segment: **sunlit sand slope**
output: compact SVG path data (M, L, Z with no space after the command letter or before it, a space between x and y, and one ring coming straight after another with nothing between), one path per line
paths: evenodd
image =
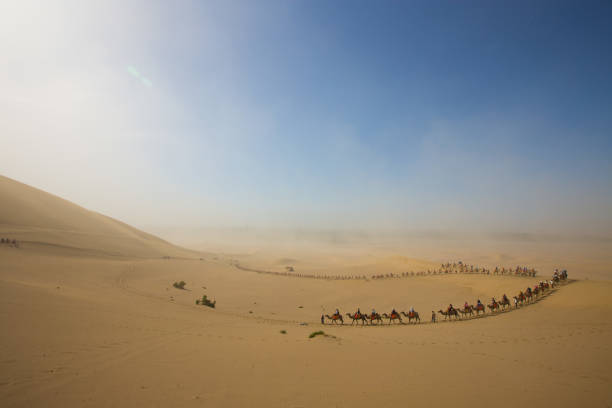
M195 256L194 254L172 245L167 242L114 219L86 209L53 195L2 176L0 176L0 236L20 240L23 247L56 253L61 250L65 253L141 257L180 256Z

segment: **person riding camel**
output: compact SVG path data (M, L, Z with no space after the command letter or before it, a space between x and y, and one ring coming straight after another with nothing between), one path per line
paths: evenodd
M449 304L448 308L447 309L447 313L449 313L450 314L454 309L452 304Z
M338 308L336 308L335 313L336 316L340 316L340 312Z
M373 307L372 309L372 316L376 316L377 314L375 309Z
M464 308L465 310L469 309L469 305L467 301L466 300L464 304Z
M415 311L414 312L414 308L412 305L409 310L409 314L412 315L413 315Z
M391 316L393 316L398 314L394 308L393 308L391 312Z
M502 299L504 303L508 302L508 298L506 294L504 294L503 297L503 299Z
M496 305L497 303L497 302L493 296L492 298L492 305Z
M358 316L361 316L360 308L359 307L356 313L355 314L356 319Z
M481 300L479 298L477 301L477 306L481 306L482 304Z

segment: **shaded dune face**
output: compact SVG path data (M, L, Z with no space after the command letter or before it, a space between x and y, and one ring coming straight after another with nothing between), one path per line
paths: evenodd
M22 248L36 248L40 251L55 253L62 251L66 254L88 254L93 255L139 257L188 256L195 257L194 253L180 248L152 235L139 230L119 221L101 214L88 210L61 198L5 177L0 177L0 235L23 242Z

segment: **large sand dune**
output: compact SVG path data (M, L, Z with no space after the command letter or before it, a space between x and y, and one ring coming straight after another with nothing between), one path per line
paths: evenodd
M329 251L281 251L275 254L198 255L106 217L5 178L0 178L0 234L23 241L21 248L0 245L0 405L4 407L202 407L296 407L499 406L583 406L604 407L612 405L612 302L612 282L580 280L566 285L536 304L498 316L448 323L370 327L320 326L319 316L338 307L345 311L375 307L381 312L414 306L427 322L432 310L454 303L514 293L539 279L529 278L459 275L379 280L333 280L293 278L239 270L233 264L238 261L257 267L282 270L289 262L304 271L353 273L392 268L427 266L428 262L403 256L371 255L366 248L337 256ZM194 304L204 293L217 300L216 310ZM177 290L170 285L177 280L187 281L187 290ZM308 339L309 333L321 329L331 336Z
M16 239L30 247L37 247L40 251L52 246L51 253L56 253L61 250L72 253L137 257L184 256L195 256L193 252L174 246L159 238L104 215L91 211L53 195L18 182L0 175L0 236Z

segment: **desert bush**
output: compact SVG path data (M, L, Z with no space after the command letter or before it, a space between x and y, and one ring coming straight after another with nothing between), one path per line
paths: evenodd
M207 295L203 295L201 299L196 300L196 304L201 304L199 305L207 306L215 309L216 301L217 300L211 301L207 298Z
M178 289L184 290L186 285L186 282L182 281L178 282L174 282L172 286Z
M324 335L326 334L322 331L314 331L316 332L312 332L309 336L309 338L313 338L320 335Z
M286 330L280 330L281 335L282 334L286 334L287 333Z

